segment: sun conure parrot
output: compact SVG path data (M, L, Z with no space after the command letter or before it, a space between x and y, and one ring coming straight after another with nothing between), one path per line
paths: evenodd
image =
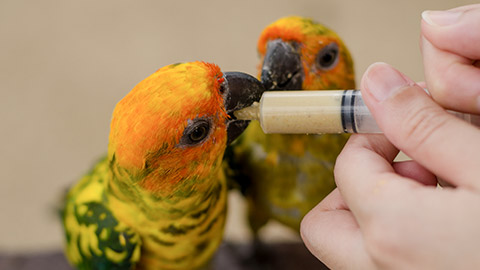
M227 187L221 164L225 148L232 141L247 127L248 122L235 120L229 116L233 111L250 105L259 99L264 89L262 84L252 76L237 72L222 73L217 65L201 62L166 65L139 83L116 105L111 122L107 157L99 161L67 194L62 215L66 238L66 254L70 262L79 269L197 269L206 266L222 239L226 210Z
M276 220L298 231L301 220L308 211L335 188L333 173L334 163L348 137L344 135L296 135L264 134L258 122L252 122L245 132L228 148L226 158L228 176L236 179L247 199L250 225L256 236L259 229L270 219ZM312 90L335 89L355 89L353 62L348 50L338 35L323 25L306 18L292 16L277 20L264 29L258 41L258 51L261 59L259 77L268 90Z

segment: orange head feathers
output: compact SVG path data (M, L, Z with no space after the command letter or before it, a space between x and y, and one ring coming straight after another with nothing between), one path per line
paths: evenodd
M199 62L169 65L160 69L142 81L117 104L114 111L111 126L109 153L115 154L117 162L123 166L141 168L148 165L148 157L163 152L172 151L174 147L179 151L189 151L188 147L180 147L183 133L188 124L196 119L201 119L206 122L210 122L213 126L212 130L216 131L213 135L220 144L226 140L226 132L221 132L225 124L226 115L223 104L223 99L220 92L220 86L223 81L223 74L216 65Z
M200 182L212 176L218 170L229 136L231 122L238 122L229 117L226 109L232 107L232 103L242 103L244 107L250 105L254 100L245 103L241 96L231 92L242 91L241 87L256 89L259 100L263 87L258 80L251 82L251 76L241 73L231 74L231 81L235 81L237 85L227 84L227 78L216 65L202 62L193 62L169 65L160 69L142 81L118 103L113 112L109 142L109 159L118 167L127 171L130 181L138 181L145 189L157 192L182 181L187 178L196 179ZM245 76L248 82L242 85Z
M346 89L354 87L354 72L352 59L348 50L338 35L333 31L321 24L317 23L310 19L296 16L292 16L278 19L264 29L258 41L257 48L261 58L260 74L262 80L266 85L267 89L297 90L302 89L318 90L327 89Z

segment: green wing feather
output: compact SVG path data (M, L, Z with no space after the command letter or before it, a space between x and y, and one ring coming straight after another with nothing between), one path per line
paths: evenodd
M66 240L66 254L71 263L75 265L78 269L133 269L140 258L140 253L141 241L139 235L126 225L116 219L112 212L108 208L104 194L105 180L108 170L108 163L106 159L102 159L88 175L87 175L67 194L66 203L62 218L65 230Z

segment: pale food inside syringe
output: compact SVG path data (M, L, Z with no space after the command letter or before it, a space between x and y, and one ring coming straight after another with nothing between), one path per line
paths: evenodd
M234 112L235 117L240 120L259 120L262 129L265 133L292 134L318 134L341 133L382 133L365 104L359 90L326 90L322 91L265 91L259 103L255 103L250 107ZM449 111L450 113L475 125L480 125L480 116L472 115Z

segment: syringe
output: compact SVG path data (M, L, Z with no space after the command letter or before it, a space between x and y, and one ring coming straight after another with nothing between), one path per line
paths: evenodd
M382 133L364 102L360 91L356 90L330 90L328 91L265 91L260 101L255 103L251 106L235 112L235 117L240 120L258 120L264 132L268 134L274 133L283 134L323 134L346 133ZM448 111L457 117L475 125L480 127L480 116Z

